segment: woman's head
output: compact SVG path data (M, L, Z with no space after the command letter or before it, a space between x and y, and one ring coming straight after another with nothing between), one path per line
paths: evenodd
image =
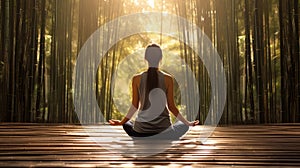
M150 44L152 45L148 45L146 49L145 56L145 60L148 62L149 66L149 67L153 67L158 68L159 62L161 61L162 57L162 51L160 47L156 44Z

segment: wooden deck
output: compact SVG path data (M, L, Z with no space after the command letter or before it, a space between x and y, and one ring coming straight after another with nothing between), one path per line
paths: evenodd
M3 167L230 167L234 166L239 167L259 167L274 166L279 167L300 166L300 124L286 125L269 125L218 127L207 141L202 145L196 138L201 134L200 130L201 126L196 126L181 140L171 145L170 148L161 153L145 157L131 156L118 153L114 148L108 150L109 146L119 146L120 149L124 146L111 141L103 141L103 145L99 145L89 137L81 126L77 125L53 125L2 123L0 126L0 166ZM119 136L118 133L112 133L105 124L97 126L90 126L99 130L94 134L99 138L103 138ZM121 127L115 127L124 138L122 142L129 143L133 142L129 139L127 139Z

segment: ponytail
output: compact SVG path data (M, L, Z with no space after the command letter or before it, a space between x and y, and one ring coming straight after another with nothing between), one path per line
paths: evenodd
M158 76L157 72L158 68L150 67L149 66L147 73L147 82L146 87L147 93L150 93L151 90L158 87Z

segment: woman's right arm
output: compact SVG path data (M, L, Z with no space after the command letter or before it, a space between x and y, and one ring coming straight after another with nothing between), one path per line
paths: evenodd
M165 81L166 79L167 97L167 103L169 111L177 117L177 119L184 123L186 125L190 126L194 126L198 124L199 122L198 120L191 122L190 122L183 117L176 106L174 100L174 93L173 95L174 89L173 78L170 76L166 76Z

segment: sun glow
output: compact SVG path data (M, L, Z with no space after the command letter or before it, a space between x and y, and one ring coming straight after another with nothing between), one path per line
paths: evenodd
M138 6L138 5L142 5L143 4L148 6L152 8L155 8L155 0L145 0L141 2L141 0L133 0L134 4Z
M154 0L147 0L148 5L152 8L156 7L154 6L155 4L154 5Z

